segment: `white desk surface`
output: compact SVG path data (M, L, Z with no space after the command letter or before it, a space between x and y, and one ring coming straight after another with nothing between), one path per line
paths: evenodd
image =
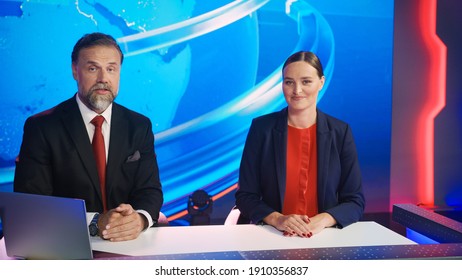
M150 228L135 240L120 242L109 242L96 237L91 238L92 250L131 256L142 256L172 254L203 253L208 252L241 251L273 250L282 249L312 248L335 247L362 246L397 245L408 245L416 243L374 222L358 222L342 229L328 228L310 238L290 237L284 237L282 233L270 226L250 225L187 226Z

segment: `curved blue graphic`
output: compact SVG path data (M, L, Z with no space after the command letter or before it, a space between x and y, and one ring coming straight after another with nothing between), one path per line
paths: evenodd
M108 32L117 38L126 56L123 67L120 92L117 102L146 115L152 120L156 139L156 150L165 197L162 211L169 217L186 209L188 196L197 189L204 189L211 195L216 195L236 184L241 154L251 120L255 117L278 110L286 105L281 89L281 65L286 57L299 50L310 50L318 54L323 63L327 81L317 100L322 98L334 70L334 36L328 23L322 15L305 1L281 1L259 0L237 1L222 0L212 1L152 1L141 9L138 4L130 3L123 4L108 0L95 1L78 1L60 5L58 0L50 4L23 2L21 13L0 18L0 23L4 28L2 47L17 46L0 57L10 69L0 68L0 75L11 82L16 92L31 92L29 96L4 95L0 106L4 115L15 116L11 118L0 118L0 185L13 182L14 159L19 149L24 121L28 116L49 108L66 99L76 90L70 72L62 71L71 65L68 59L71 46L81 34L96 31ZM18 64L24 54L29 54L37 64L46 66L41 73ZM17 34L26 33L32 24L39 30L50 30L50 39L40 34L30 34L26 40ZM4 93L13 91L4 83L0 89ZM30 46L31 41L42 45L43 49ZM60 37L60 42L54 41L53 37ZM56 47L48 48L49 43Z
M270 0L252 0L250 1L235 1L217 9L193 18L157 29L120 38L118 40L126 56L129 56L156 50L184 42L219 29L233 23L242 18L247 16L257 10Z
M211 196L219 193L237 182L238 176L238 169L243 146L251 120L255 117L278 110L286 105L281 89L281 64L267 77L256 85L227 103L201 116L166 130L157 134L156 147L161 168L165 195L163 210L166 215L171 215L180 211L184 210L187 200L187 196L196 189L205 189ZM297 43L294 47L293 52L300 50L311 50L318 53L324 64L325 73L328 77L332 75L334 64L334 40L332 32L326 20L304 1L287 1L286 14L297 23L299 37ZM319 95L319 101L330 83L328 79L324 88ZM192 38L196 34L189 34ZM249 9L249 13L254 11Z

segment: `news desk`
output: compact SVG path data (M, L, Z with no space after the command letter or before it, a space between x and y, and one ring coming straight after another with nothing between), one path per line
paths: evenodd
M110 253L127 256L142 256L185 257L200 257L201 253L205 257L213 255L227 257L239 257L241 252L311 248L387 245L412 245L416 243L374 222L359 222L342 229L328 228L310 238L292 237L284 237L282 233L271 226L265 225L228 225L206 226L166 227L151 228L137 239L132 241L112 243L96 238L92 238L92 247L94 251Z
M254 225L224 225L202 226L171 226L151 228L144 232L135 240L120 242L111 242L103 240L98 237L92 237L91 241L95 259L126 259L203 260L252 259L256 260L275 259L334 259L338 260L347 259L385 259L408 258L460 258L462 254L462 244L419 245L413 241L374 222L358 222L342 229L328 228L310 238L292 237L284 237L282 233L270 226ZM0 258L6 258L3 238L0 242Z

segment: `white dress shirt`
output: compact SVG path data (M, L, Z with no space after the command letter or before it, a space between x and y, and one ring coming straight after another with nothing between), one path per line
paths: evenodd
M90 142L92 142L95 129L95 126L91 122L93 118L99 114L89 109L80 99L76 93L76 100L84 122L87 130ZM110 127L112 114L112 110L113 104L112 106L112 102L107 109L101 114L105 120L102 126L102 133L104 138L106 155L106 163L107 161L109 152L110 134ZM144 210L135 210L139 213L143 214L147 218L148 222L148 228L152 226L153 222L152 218L148 212ZM93 218L96 212L87 212L87 224L89 224Z

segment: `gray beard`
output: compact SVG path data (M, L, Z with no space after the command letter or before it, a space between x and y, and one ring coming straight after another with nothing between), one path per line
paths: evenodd
M90 94L89 98L88 99L89 104L92 108L93 109L100 111L105 111L114 100L116 98L111 95L104 96L100 96L96 94Z

